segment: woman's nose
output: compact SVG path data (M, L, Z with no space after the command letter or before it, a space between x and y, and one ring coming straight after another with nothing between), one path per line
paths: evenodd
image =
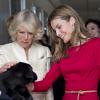
M28 37L28 35L27 31L24 35L25 39L29 38Z

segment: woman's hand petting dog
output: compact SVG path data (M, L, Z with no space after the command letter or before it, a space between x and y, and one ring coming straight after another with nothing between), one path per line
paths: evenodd
M12 66L16 65L17 62L9 62L5 64L0 68L0 73L7 71L7 69L11 68Z
M27 84L26 86L29 92L30 90L30 92L34 91L34 84L32 83Z

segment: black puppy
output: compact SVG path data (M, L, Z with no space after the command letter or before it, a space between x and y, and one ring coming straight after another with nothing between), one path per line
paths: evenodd
M0 86L1 94L2 96L2 92L6 94L7 95L13 99L11 100L33 100L32 97L27 89L25 85L31 82L33 82L37 79L37 75L32 71L32 67L28 64L21 62L18 63L9 69L7 71L0 74Z

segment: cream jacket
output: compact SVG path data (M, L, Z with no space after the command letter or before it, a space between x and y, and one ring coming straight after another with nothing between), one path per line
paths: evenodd
M33 44L29 50L28 54L28 58L27 60L26 55L24 49L15 42L7 44L1 46L0 49L0 67L1 67L6 63L11 61L24 62L25 62L31 65L34 71L34 73L35 71L38 77L38 81L43 79L45 75L48 71L50 67L50 62L51 54L48 48L44 46L40 45L36 43L33 43ZM35 92L37 93L33 92L31 93L32 95L34 100L53 100L53 93L51 88L50 90L49 90L46 92L37 92L39 93Z

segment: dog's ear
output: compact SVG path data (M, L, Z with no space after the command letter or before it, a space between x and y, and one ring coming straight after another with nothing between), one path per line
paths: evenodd
M37 76L35 72L33 72L32 67L31 65L25 63L23 64L25 69L24 70L24 74L23 74L25 79L28 83L33 82L36 80L37 80Z
M33 83L36 79L37 81L37 76L35 72L33 72Z
M25 79L29 81L27 82L35 82L33 81L37 80L37 76L35 72L33 72L25 74Z

